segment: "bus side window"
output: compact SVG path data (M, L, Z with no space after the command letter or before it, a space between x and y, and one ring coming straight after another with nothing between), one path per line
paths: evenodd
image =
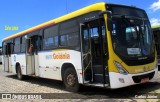
M40 37L40 47L42 47L42 42L43 42L43 49L51 49L59 47L58 46L58 33L59 25L55 25L53 26L52 26L48 28L44 29L43 40L43 41L42 41L42 37Z
M30 44L29 46L28 53L32 53L33 51L33 44Z
M14 39L14 53L20 53L20 51L21 49L20 49L21 48L21 44L20 44L20 37L19 38L16 38ZM8 46L7 46L8 47ZM7 49L8 49L8 48Z
M31 43L31 39L27 39L27 53L30 54L31 54L33 47L33 45Z
M5 55L8 55L8 48L6 44L5 46L5 50L4 48L5 52Z
M39 40L38 44L39 42L39 46L38 49L41 50L42 50L42 45L43 45L42 41L43 43L42 38L40 35L38 42Z
M26 40L24 35L22 38L21 36L21 52L23 52L24 53L26 49L25 50L26 44Z

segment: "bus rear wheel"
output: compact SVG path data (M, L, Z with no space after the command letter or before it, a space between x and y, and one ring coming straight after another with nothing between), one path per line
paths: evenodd
M23 75L22 74L20 65L18 65L17 68L17 77L20 81L21 80L23 79Z
M77 92L79 90L79 86L78 79L76 72L74 69L75 68L69 67L71 68L67 68L65 71L63 76L63 80L66 90L72 92Z

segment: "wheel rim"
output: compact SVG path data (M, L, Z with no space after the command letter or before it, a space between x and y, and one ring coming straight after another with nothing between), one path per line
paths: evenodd
M70 73L67 77L67 84L70 86L74 86L76 84L76 80L75 75L71 74Z

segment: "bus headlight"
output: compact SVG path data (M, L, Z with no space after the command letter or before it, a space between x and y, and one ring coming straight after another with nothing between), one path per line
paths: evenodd
M114 61L114 63L117 68L121 74L127 75L128 73L120 63L116 61Z

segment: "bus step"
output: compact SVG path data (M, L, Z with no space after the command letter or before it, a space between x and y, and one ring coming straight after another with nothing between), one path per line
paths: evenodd
M103 72L103 70L102 65L93 65L93 70L94 74L102 74Z
M94 82L99 83L103 83L104 82L103 78L103 74L94 74Z
M108 87L109 85L110 84L105 84L105 85L102 83L88 83L90 84L85 84L87 85L100 87Z

